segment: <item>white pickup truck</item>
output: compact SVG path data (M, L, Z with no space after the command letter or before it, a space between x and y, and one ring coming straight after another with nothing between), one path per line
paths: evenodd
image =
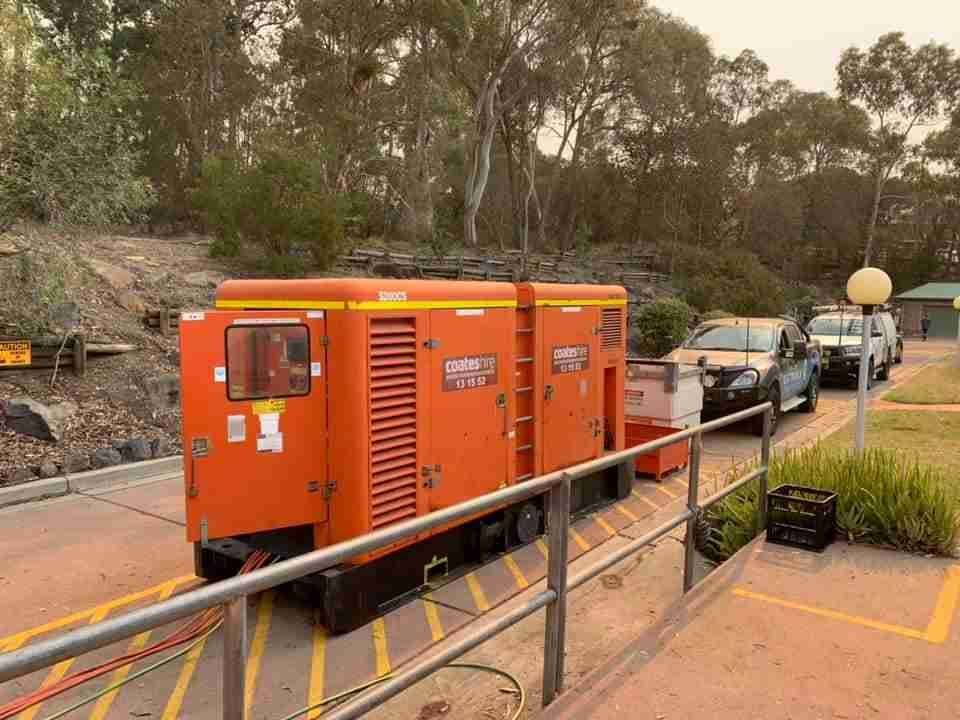
M847 308L818 315L808 324L807 329L812 338L820 342L822 349L822 365L821 376L824 381L835 381L855 384L859 376L863 321L859 308ZM872 386L874 379L887 380L893 365L903 361L903 342L898 333L892 316L889 312L883 311L873 315L873 322L868 377L868 387Z

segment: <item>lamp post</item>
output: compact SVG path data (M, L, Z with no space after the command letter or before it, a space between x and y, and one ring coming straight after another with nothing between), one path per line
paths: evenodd
M957 338L958 348L957 363L960 364L960 295L954 299L953 304L954 309L958 312L958 333Z
M862 339L859 372L855 447L857 451L863 451L865 444L865 416L870 354L870 346L872 339L873 312L876 305L881 305L889 299L892 291L892 281L885 272L877 268L865 267L854 273L849 279L847 285L847 294L851 301L862 307Z

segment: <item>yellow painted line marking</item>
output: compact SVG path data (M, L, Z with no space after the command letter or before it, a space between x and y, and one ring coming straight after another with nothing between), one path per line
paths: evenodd
M90 720L104 720L121 688L101 696L94 706L89 716ZM134 653L144 649L153 631L145 631L135 636L128 646L127 653ZM132 669L133 665L129 664L114 670L106 686L118 684L127 678ZM176 587L172 582L159 594L158 601L162 601L168 599Z
M485 594L474 573L470 572L465 576L466 582L476 605L477 609L481 612L485 612L491 608L486 598Z
M628 509L620 503L614 506L618 512L619 512L631 522L636 522L640 519Z
M253 638L250 646L247 663L245 679L245 711L249 714L255 692L258 674L265 649L271 624L275 598L275 593L272 589L262 593L258 606L256 623Z
M539 307L548 307L552 306L557 307L582 306L627 306L627 299L547 299L545 300L537 300L535 304Z
M947 577L939 594L933 615L926 631L927 638L930 642L939 644L945 642L948 638L952 621L956 613L960 596L960 567L954 566L948 570Z
M310 309L341 310L345 308L345 303L341 301L319 301L287 300L245 299L243 300L217 300L214 306L218 309Z
M450 309L499 308L516 308L518 303L514 300L437 300L433 301L346 301L347 310L387 310Z
M653 487L658 491L663 494L672 499L675 499L679 496L668 490L664 487L658 483Z
M646 504L655 510L659 510L660 506L657 505L651 500L646 497L637 490L633 490L632 495Z
M327 633L321 625L315 625L313 632L313 647L309 688L308 695L308 706L320 705L324 698L324 692ZM315 707L307 713L307 719L311 720L320 716L323 711L323 707Z
M188 688L208 638L203 638L185 657L184 663L173 690L162 715L160 720L177 720Z
M372 635L376 658L376 677L383 677L391 672L386 632L385 622L383 618L378 618L372 622Z
M166 581L152 587L123 596L107 602L51 621L42 625L31 628L0 639L0 645L4 645L10 650L17 648L33 637L77 623L103 611L108 612L128 604L153 596L162 591L171 583L175 586L197 579L194 575L184 575Z
M545 560L548 559L548 548L546 544L542 539L538 538L535 542L538 549L543 556Z
M512 574L519 589L524 589L529 586L529 582L525 577L521 569L512 556L508 555L503 558L505 564Z
M587 551L591 549L591 546L575 529L571 528L570 531L572 537L577 544L583 551Z
M616 529L611 525L603 518L599 516L595 516L596 522L606 531L608 535L612 536L617 534Z
M45 679L41 684L40 689L46 688L58 682L64 678L76 659L75 657L57 663L48 673ZM31 720L36 716L43 704L39 703L27 709L22 712L17 716L18 720ZM89 624L95 624L103 620L109 612L109 609L103 608L96 610L90 619Z
M437 605L433 602L430 594L426 594L422 600L427 621L431 631L432 641L438 642L444 639L445 635L439 615Z
M876 621L863 617L794 602L736 587L733 591L734 595L800 611L819 616L915 639L927 640L927 632Z

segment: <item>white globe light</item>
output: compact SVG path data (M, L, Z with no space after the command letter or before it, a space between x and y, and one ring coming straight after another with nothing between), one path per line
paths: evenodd
M852 303L860 305L881 305L888 300L892 292L892 281L886 273L878 268L868 267L859 270L850 277L847 284L847 293Z
M954 309L960 312L960 296L958 296L958 297L954 299L953 305Z

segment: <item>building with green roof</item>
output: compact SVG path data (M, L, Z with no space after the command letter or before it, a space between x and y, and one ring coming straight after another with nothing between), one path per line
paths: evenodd
M895 300L902 305L901 330L906 335L919 335L921 331L921 319L924 309L928 313L931 321L929 336L933 338L957 338L960 319L953 307L954 298L960 297L960 282L935 282L926 284L896 296Z

